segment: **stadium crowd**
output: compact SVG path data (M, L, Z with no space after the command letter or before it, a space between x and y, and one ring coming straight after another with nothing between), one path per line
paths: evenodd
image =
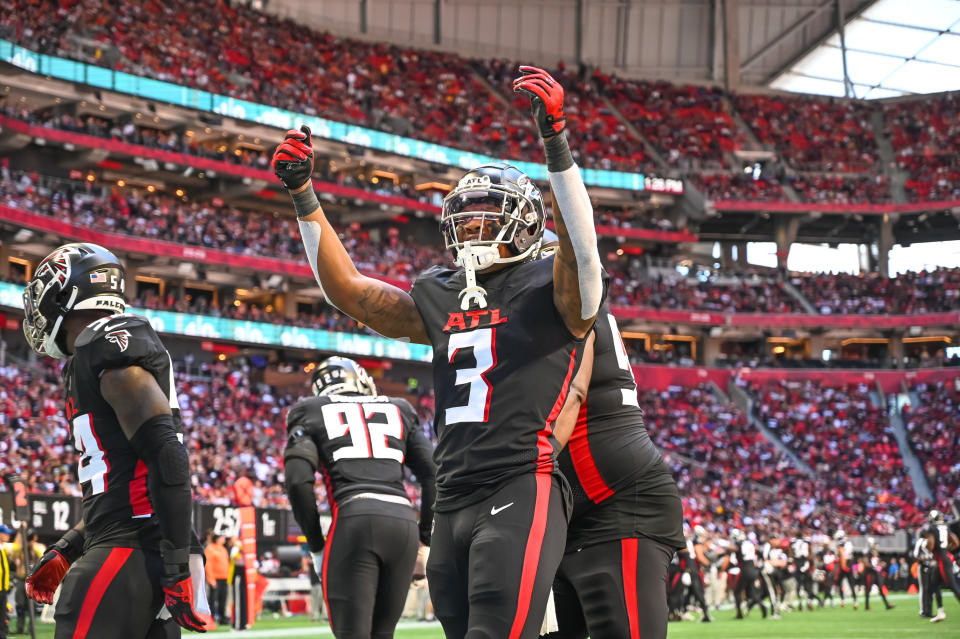
M257 145L238 143L229 144L215 137L201 142L199 133L188 129L181 133L173 129L165 130L138 124L138 119L129 119L123 122L87 114L75 116L68 113L56 113L46 110L36 111L7 104L0 104L0 113L33 125L79 133L145 147L149 149L158 149L194 157L211 159L266 171L269 170L269 155ZM421 202L435 202L435 197L427 191L417 191L412 183L379 178L376 182L346 171L333 171L329 162L318 161L315 165L314 177L324 182L346 187L356 188L378 194L404 198Z
M517 64L500 59L467 60L456 55L354 40L316 31L238 3L181 0L160 4L144 1L105 4L88 0L69 0L58 3L14 0L0 35L35 50L231 96L470 150L482 147L491 155L541 162L542 155L522 97L511 94L509 82ZM569 70L561 64L552 72L565 84L567 111L577 161L585 167L688 175L701 170L729 172L697 179L710 199L782 199L782 175L755 181L741 177L732 153L756 141L772 149L795 172L787 179L801 201L821 203L883 203L892 201L887 172L880 159L877 135L890 137L898 167L911 173L905 187L909 200L941 200L959 197L960 172L955 161L957 96L950 94L930 100L891 103L881 107L885 131L875 132L870 103L806 96L730 94L719 88L622 79L585 67ZM59 116L53 124L84 129L115 138L263 167L267 158L257 150L208 148L169 132L88 117ZM291 38L310 46L289 47ZM187 15L203 15L203 20L185 20ZM252 42L267 43L255 51ZM404 189L405 196L424 197Z
M760 414L781 438L815 469L815 477L808 477L749 423L748 417L735 405L716 396L706 384L694 387L672 386L661 391L640 389L639 399L652 437L667 457L679 485L688 521L715 523L718 527L747 525L762 519L786 527L803 526L880 534L919 516L910 484L904 477L897 446L887 434L884 412L871 407L862 389L833 389L810 384L804 389L760 388L770 409ZM280 454L284 446L286 412L303 389L282 390L261 382L263 372L240 360L190 366L189 372L178 363L176 383L197 500L209 503L232 504L234 482L245 475L254 483L254 505L286 507ZM25 365L8 362L0 370L0 473L14 470L25 474L32 492L79 495L75 474L76 456L59 399L62 395L58 363ZM956 439L941 411L928 402L941 396L924 396L924 409L911 417L915 441L926 441L932 431ZM952 453L933 440L930 461L942 479L941 496L958 484L956 440ZM431 398L425 394L417 404L425 433L433 438ZM853 439L846 430L855 416L862 425ZM326 509L323 482L317 484L318 496Z
M960 488L960 389L955 381L950 383L916 384L910 389L911 403L902 406L901 415L914 452L923 466L930 487L934 494L934 501L942 507L949 508L950 500L956 497Z
M909 272L890 278L885 278L875 273L857 275L841 274L793 274L791 282L821 314L917 314L952 311L960 308L960 269L944 269L931 271Z
M876 405L871 396L871 389L865 385L833 386L818 382L793 380L746 387L753 394L756 416L815 473L813 493L817 503L828 504L843 516L870 523L874 528L870 533L879 533L883 528L894 529L902 521L918 523L922 517L912 485L907 478L902 457L885 409Z

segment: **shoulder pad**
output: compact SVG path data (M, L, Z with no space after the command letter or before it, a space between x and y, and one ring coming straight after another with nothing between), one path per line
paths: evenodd
M415 414L417 413L413 406L409 401L404 398L400 397L390 397L389 401L397 406L402 410L411 412Z
M75 342L75 358L90 366L91 370L98 375L105 370L138 365L152 371L162 363L167 363L168 357L167 352L155 330L145 317L129 314L117 314L96 321L87 326Z
M458 288L462 287L465 281L464 277L464 273L462 269L455 269L442 265L434 265L422 272L415 280L412 288L426 284L438 285L443 287Z

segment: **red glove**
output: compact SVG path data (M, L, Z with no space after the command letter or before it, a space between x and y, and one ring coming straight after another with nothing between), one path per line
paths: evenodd
M54 593L69 570L71 563L57 549L50 549L42 557L25 581L25 590L28 597L40 603L53 604Z
M287 131L284 142L279 145L275 151L271 163L271 167L282 182L285 188L289 190L295 190L309 181L313 170L313 160L314 156L311 144L311 130L304 124L300 130L291 130Z
M164 586L165 604L173 619L183 628L196 632L206 633L205 622L198 617L194 609L194 595L192 579L189 573L183 580L171 586Z
M521 76L514 80L513 88L515 92L525 94L530 98L532 111L542 138L546 139L562 132L565 127L565 118L563 110L564 91L562 86L544 70L530 66L520 66Z

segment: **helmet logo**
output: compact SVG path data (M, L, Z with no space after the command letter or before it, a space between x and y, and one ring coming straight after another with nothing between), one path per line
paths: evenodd
M126 329L119 329L106 334L105 339L110 342L115 344L119 347L121 352L123 352L127 349L131 335Z
M65 285L69 278L70 274L70 264L69 255L79 253L71 247L63 247L47 257L38 267L34 277L38 279L50 274L50 282L57 282L61 287Z

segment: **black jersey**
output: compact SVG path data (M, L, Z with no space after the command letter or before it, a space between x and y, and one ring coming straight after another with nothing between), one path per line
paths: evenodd
M949 547L950 528L945 524L930 524L924 528L922 534L926 535L930 535L934 537L935 542L934 551L947 551Z
M631 485L663 459L648 434L638 402L636 381L614 317L605 303L600 309L594 329L595 337L592 375L586 397L581 405L576 424L567 446L559 457L560 467L571 486L574 497L574 518L582 510L609 498L619 489Z
M433 346L433 369L436 398L436 426L439 442L435 453L438 469L438 511L455 510L486 498L511 477L528 472L555 473L556 443L551 431L579 362L582 341L571 334L555 307L553 297L553 257L512 266L489 274L477 274L478 284L486 288L486 308L461 311L459 294L464 288L465 272L441 267L430 268L417 279L411 292Z
M180 432L180 413L175 390L171 359L155 331L145 318L129 314L120 314L99 319L85 328L75 341L75 352L63 370L67 396L66 413L71 425L74 446L79 456L78 479L83 491L83 514L86 548L106 543L145 548L159 548L160 535L148 494L147 466L133 450L112 408L103 397L100 390L101 376L106 370L138 366L151 373L168 397L176 430Z
M323 474L332 508L363 492L392 496L410 503L403 482L404 475L403 464L409 466L419 480L433 477L432 447L419 428L419 421L413 408L405 399L383 396L332 395L302 399L288 413L288 440L284 454L285 460L294 457L303 459ZM432 521L432 492L425 487L420 519L428 523Z

